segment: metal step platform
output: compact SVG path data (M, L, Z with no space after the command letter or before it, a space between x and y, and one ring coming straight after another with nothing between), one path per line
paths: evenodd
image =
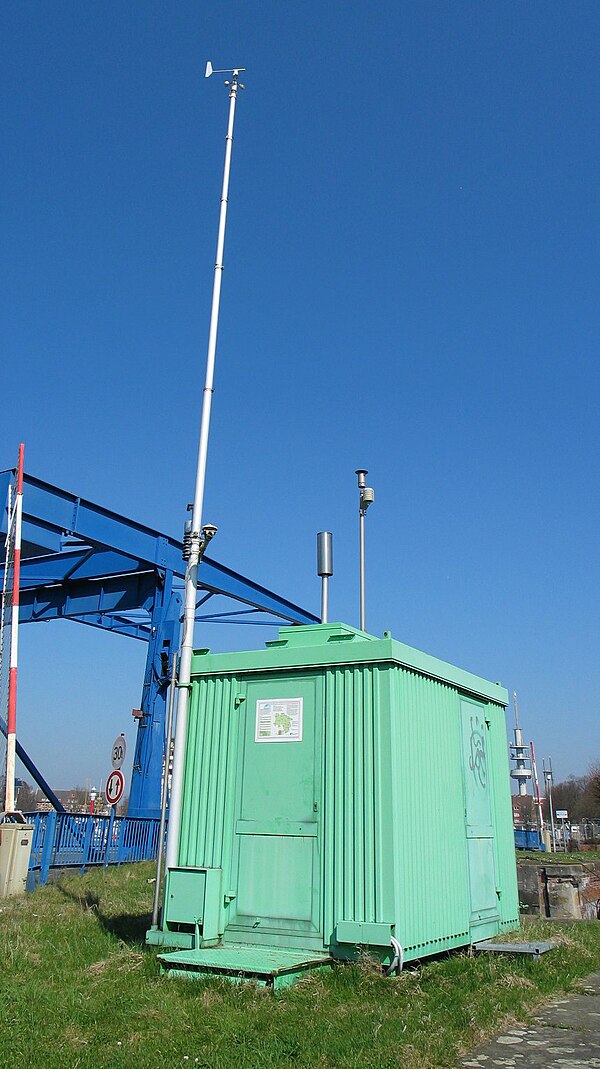
M529 955L535 960L539 960L541 955L550 951L559 945L556 941L536 942L524 942L504 943L488 940L473 944L475 951L480 952L503 954L512 954Z
M183 950L157 955L162 974L171 977L197 979L219 976L235 982L247 980L278 990L290 985L303 974L316 969L331 968L332 958L327 954L308 954L297 949L241 944L228 944L220 947Z

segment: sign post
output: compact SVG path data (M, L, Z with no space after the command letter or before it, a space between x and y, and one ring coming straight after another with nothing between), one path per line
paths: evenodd
M564 852L567 853L566 822L568 818L568 810L557 809L555 814L557 819L561 821L562 832L563 846Z

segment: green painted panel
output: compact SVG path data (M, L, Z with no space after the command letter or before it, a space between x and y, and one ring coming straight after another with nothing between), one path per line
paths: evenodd
M312 921L312 900L314 849L314 839L295 836L250 835L242 838L239 844L239 870L236 905L236 924L254 928L260 924L261 929L292 927L292 922L303 922L307 925Z
M494 846L492 837L469 839L467 843L468 856L471 909L471 926L485 920L498 916L498 900L496 892Z
M394 935L394 925L364 922L348 921L340 921L336 926L335 937L338 943L348 943L356 945L368 945L389 948L391 935Z
M489 741L490 715L486 706L474 700L462 698L460 702L462 733L466 837L471 911L470 928L498 917L498 903L491 793L492 777Z
M396 922L396 936L404 947L406 960L410 960L468 942L470 912L466 853L459 697L455 688L436 679L427 679L412 671L400 670L392 675L392 743L391 748L392 786L391 801L395 823L391 840L394 863L394 918Z
M184 977L189 979L202 978L208 975L220 975L236 982L247 979L259 984L272 986L274 990L282 989L307 972L331 967L332 961L328 955L294 951L284 948L252 946L238 944L216 949L198 949L158 955L162 972L169 976Z
M283 675L247 681L240 709L240 736L237 775L237 814L233 852L232 883L236 895L229 926L253 932L260 926L261 930L319 932L318 904L320 879L318 839L319 832L318 817L320 787L319 764L321 720L315 715L319 680L312 674L298 674L291 677Z
M390 810L391 784L389 772L389 714L389 669L376 665L351 665L327 669L325 673L324 699L323 802L323 894L322 923L326 944L333 940L336 926L339 921L388 922L393 915L392 852L387 846L392 823ZM385 735L383 760L380 746Z
M313 822L315 795L315 694L316 682L314 678L298 675L290 679L279 675L276 679L268 678L258 681L248 681L246 700L240 710L240 722L244 721L242 750L241 791L239 803L239 820L262 820L271 816L286 822ZM277 740L283 737L286 741L256 741L257 721L261 716L261 707L291 709L291 702L300 702L301 739L297 742L292 735L286 736L272 735ZM287 720L286 713L271 713L273 719ZM276 723L272 731L279 730Z
M489 722L487 718L487 707L479 702L463 698L460 703L461 711L466 822L467 829L472 833L475 828L481 837L493 836L490 788L490 771L488 745Z
M198 925L202 932L202 938L206 940L216 940L220 933L219 923L222 894L222 869L202 869L186 868L184 869L170 869L167 874L165 889L165 921L167 925L190 924Z
M167 918L170 923L190 923L190 919L194 922L201 921L204 909L204 901L206 886L206 875L204 870L179 869L170 871L165 905Z

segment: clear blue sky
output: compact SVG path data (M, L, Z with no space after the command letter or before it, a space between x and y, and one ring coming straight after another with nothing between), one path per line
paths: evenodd
M176 535L193 490L228 100L220 78L203 80L204 65L248 67L237 114L205 516L220 527L212 556L316 612L320 603L314 548L316 530L335 532L331 616L358 623L355 467L368 467L377 500L368 515L368 629L394 637L518 690L524 730L563 778L599 757L598 563L598 312L599 6L594 2L462 2L303 3L25 2L3 6L0 39L0 137L2 406L0 468L11 466L22 438L29 472ZM74 624L21 628L21 739L58 787L106 777L113 737L123 728L133 749L130 709L139 703L145 651L141 645ZM264 640L255 630L226 627L197 639L215 649L246 648Z

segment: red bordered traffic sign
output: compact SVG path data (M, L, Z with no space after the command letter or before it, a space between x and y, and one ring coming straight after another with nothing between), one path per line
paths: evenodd
M107 802L111 805L117 804L123 794L125 783L123 773L118 769L111 772L107 780L105 793Z

